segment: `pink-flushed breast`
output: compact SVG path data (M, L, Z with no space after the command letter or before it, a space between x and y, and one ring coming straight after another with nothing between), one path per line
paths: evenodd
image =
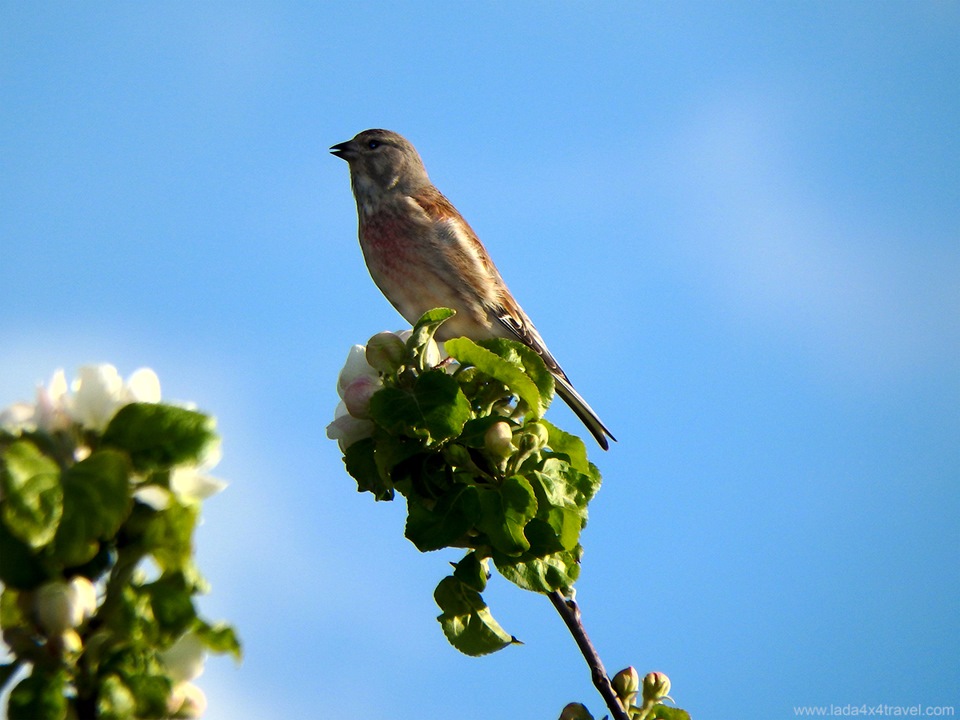
M463 282L451 276L449 261L443 254L452 252L450 247L439 247L435 228L422 213L404 212L406 208L381 204L377 210L361 218L359 235L361 246L367 266L373 280L387 298L408 322L413 323L425 312L436 307L448 307L457 311L457 316L445 325L443 335L450 337L465 335L476 337L490 336L491 328L484 309L470 295Z

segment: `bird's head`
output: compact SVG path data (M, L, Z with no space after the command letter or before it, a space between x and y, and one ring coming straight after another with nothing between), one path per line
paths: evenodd
M400 135L391 131L371 128L360 133L350 140L331 147L331 153L344 160L349 164L354 191L360 196L378 195L395 189L409 194L430 183L423 162L413 145Z

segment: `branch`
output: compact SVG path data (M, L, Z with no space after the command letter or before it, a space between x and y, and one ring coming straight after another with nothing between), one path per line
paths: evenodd
M601 660L582 623L580 610L575 600L566 598L555 590L547 595L567 626L578 646L590 669L593 683L603 698L614 720L631 720L615 692Z

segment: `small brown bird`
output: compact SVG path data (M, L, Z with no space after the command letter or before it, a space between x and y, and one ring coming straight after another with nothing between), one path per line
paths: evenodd
M458 313L439 328L438 341L462 336L477 340L499 337L520 341L538 353L555 378L557 392L583 422L604 450L609 449L607 438L616 439L573 386L544 343L535 327L511 294L480 240L458 211L431 183L421 158L412 144L395 132L379 129L362 131L351 140L332 146L331 152L349 164L352 187L358 209L360 245L371 277L386 297L407 321L414 324L424 312L436 307L449 307Z

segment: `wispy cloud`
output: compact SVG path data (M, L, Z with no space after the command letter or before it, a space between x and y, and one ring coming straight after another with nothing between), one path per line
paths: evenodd
M746 317L759 328L790 343L829 371L870 380L888 380L905 374L943 369L960 351L960 245L945 252L943 238L925 237L919 227L914 236L904 237L877 229L869 206L855 211L802 179L801 159L789 152L776 97L747 97L736 95L708 105L702 115L678 131L664 156L669 165L664 177L687 209L686 242L678 250L696 271L701 289L729 311Z

